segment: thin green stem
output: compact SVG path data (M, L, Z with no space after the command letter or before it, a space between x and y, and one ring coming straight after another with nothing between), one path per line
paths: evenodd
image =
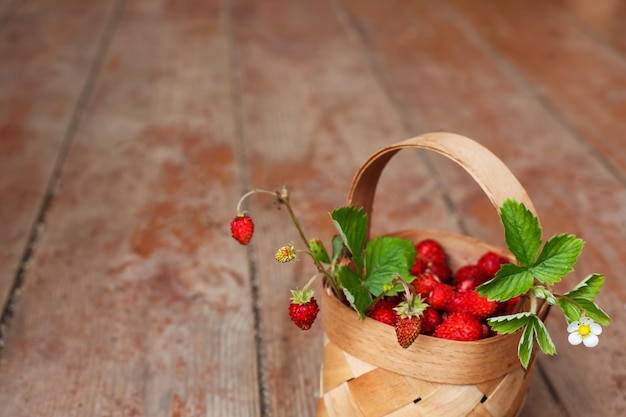
M289 195L287 189L284 187L281 193L277 193L279 202L285 205L292 221L306 247L309 248L309 241L305 235L298 219L293 210L289 200ZM335 277L326 270L321 262L313 256L313 254L307 251L311 257L315 266L320 273L323 274L333 289L336 295L340 294L341 292L336 281Z
M537 310L537 298L533 291L530 291L529 293L530 307L530 312L533 312L531 313L536 314Z

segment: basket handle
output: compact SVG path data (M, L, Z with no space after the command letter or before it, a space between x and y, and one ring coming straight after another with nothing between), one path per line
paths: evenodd
M381 174L388 161L401 149L410 148L427 149L441 154L461 165L477 182L490 200L497 211L504 201L509 197L521 202L536 216L536 210L528 194L506 165L485 147L471 139L457 134L442 132L422 134L382 149L375 153L362 165L353 178L347 201L347 205L362 207L368 216L368 227L371 222L374 196L377 184Z

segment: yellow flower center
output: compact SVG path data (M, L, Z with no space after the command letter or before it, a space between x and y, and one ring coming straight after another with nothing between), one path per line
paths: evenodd
M590 335L591 333L591 329L590 325L584 324L583 324L579 326L577 331L582 338L584 338Z

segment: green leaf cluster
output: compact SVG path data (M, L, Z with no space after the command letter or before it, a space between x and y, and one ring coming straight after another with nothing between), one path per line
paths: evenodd
M603 275L593 274L582 280L574 289L561 295L552 293L551 287L571 272L581 253L584 242L573 235L567 234L556 235L544 243L541 238L542 231L537 218L521 203L508 198L499 209L500 216L505 232L505 238L508 248L517 260L517 264L504 264L494 278L477 288L478 293L492 300L503 301L522 295L529 299L531 311L491 318L487 321L496 332L504 334L522 331L518 349L518 355L523 366L527 367L531 357L535 339L543 352L547 354L556 354L556 349L545 326L536 311L538 299L543 299L551 305L558 305L563 311L568 323L577 320L584 315L601 324L609 324L610 318L593 300L598 294L605 279Z
M544 353L552 355L556 352L556 348L543 322L535 313L529 312L524 312L511 315L494 317L487 320L493 330L501 334L508 334L523 329L518 348L518 356L522 365L526 368L529 364L532 353L535 338L540 348Z
M604 276L600 274L591 274L584 279L573 289L557 297L556 302L563 312L568 323L579 320L583 314L602 325L608 325L610 322L610 317L593 300L598 294L605 280Z
M403 288L392 283L397 276L410 283L414 278L409 272L414 262L416 254L414 244L408 240L390 236L378 237L367 242L367 216L361 208L348 206L336 209L331 212L331 218L339 234L333 240L331 271L337 279L337 283L346 299L363 319L367 311L378 297L395 294ZM352 260L351 264L347 265L339 264L340 260L347 255Z
M493 279L478 287L478 292L491 300L504 301L526 293L534 286L536 281L547 286L551 286L560 281L563 277L571 272L582 250L583 241L573 235L566 234L556 235L543 244L541 237L542 230L536 217L523 204L512 199L506 199L500 209L500 217L504 227L507 246L520 264L504 264Z

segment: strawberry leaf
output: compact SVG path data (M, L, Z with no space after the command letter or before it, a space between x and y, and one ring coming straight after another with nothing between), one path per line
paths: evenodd
M561 278L571 272L582 250L583 245L583 241L572 235L562 234L553 237L546 242L538 258L536 263L532 268L533 274L538 281L551 285L561 280Z
M530 322L530 317L533 313L527 312L517 313L517 314L502 316L492 317L487 320L489 324L493 330L500 334L506 334L513 333Z
M353 206L348 206L335 209L331 212L332 220L341 237L344 244L350 252L353 260L359 271L363 269L363 251L367 234L367 217L362 208L358 208Z
M575 298L583 298L587 299L592 300L597 296L605 280L604 276L600 274L591 274L585 278L570 291L564 295Z
M392 282L396 276L402 277L405 281L409 282L413 279L409 271L415 260L416 254L415 247L411 241L395 237L386 236L373 239L368 244L365 253L365 258L366 274L364 282L367 287L374 296L378 296L387 290L387 295L393 295L398 292L399 286L395 286Z
M481 296L485 296L491 301L505 301L518 295L525 293L533 287L533 276L527 267L511 264L503 264L494 278L479 286L476 289Z
M520 263L525 266L530 266L534 264L538 250L541 245L541 229L539 225L538 220L523 204L512 199L506 199L500 208L500 217L504 227L506 243L509 249Z
M592 301L587 299L583 299L575 298L575 302L581 307L587 316L602 325L608 325L611 320L607 313L602 310L599 306Z
M523 367L527 368L529 363L532 352L533 346L533 334L534 334L532 325L526 325L523 332L518 345L518 356Z
M557 304L561 309L566 319L566 322L569 324L580 319L582 315L580 307L570 298L558 297L556 301Z
M552 355L556 353L556 348L543 322L534 314L531 317L532 326L539 346L543 353L547 354Z
M333 236L333 237L331 241L332 249L332 261L331 261L333 265L337 264L337 263L341 257L342 258L344 254L344 249L343 251L344 246L342 238L338 235Z
M346 266L340 266L337 271L337 276L345 296L348 301L354 310L358 312L361 319L365 319L365 313L371 304L372 300L371 294L361 281L361 275Z

